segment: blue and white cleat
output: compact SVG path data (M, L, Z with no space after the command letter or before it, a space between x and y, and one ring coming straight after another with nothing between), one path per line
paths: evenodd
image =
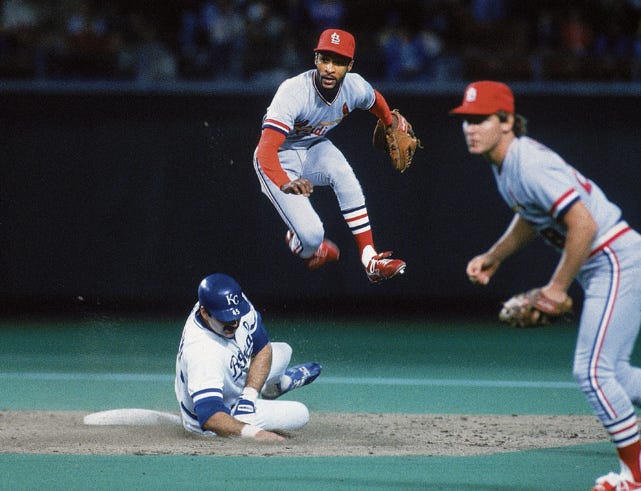
M287 368L281 378L280 383L273 386L267 387L263 390L262 395L263 399L275 399L288 392L294 389L310 384L321 374L322 367L319 363L309 362L292 366Z

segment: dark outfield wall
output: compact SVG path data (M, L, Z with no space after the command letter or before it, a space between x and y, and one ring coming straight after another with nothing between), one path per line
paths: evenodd
M387 95L391 106L403 109L425 144L411 169L402 175L393 172L385 156L369 145L375 118L364 112L353 113L331 136L352 163L364 187L377 246L382 250L391 249L408 263L407 275L382 285L370 286L361 268L354 243L344 224L331 191L319 188L312 198L325 223L327 235L339 244L342 254L339 263L309 273L284 245L285 226L260 191L251 163L261 118L272 94L214 96L142 93L126 94L5 93L1 95L1 247L0 299L6 305L30 309L49 304L65 308L80 303L189 308L199 279L210 272L223 271L236 276L255 301L293 310L301 306L383 305L417 309L461 299L468 305L493 303L511 292L544 283L556 261L554 253L538 242L506 264L490 288L470 286L463 271L468 259L488 246L503 230L511 216L497 195L487 163L466 153L459 123L448 116L448 110L459 102L459 95L444 96ZM623 209L628 222L641 229L641 198L638 191L641 172L641 101L636 97L530 95L518 97L518 110L530 120L530 135L552 146L581 171L598 182Z

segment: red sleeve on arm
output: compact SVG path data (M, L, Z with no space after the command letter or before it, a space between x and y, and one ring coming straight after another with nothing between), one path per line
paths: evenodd
M258 145L256 155L258 163L263 171L271 181L275 183L279 188L290 181L290 179L282 168L278 156L278 149L286 139L285 135L273 129L265 128L262 132Z
M387 127L393 123L393 119L391 115L390 109L385 99L380 92L374 89L375 97L375 104L368 110L373 114L383 121L383 122Z

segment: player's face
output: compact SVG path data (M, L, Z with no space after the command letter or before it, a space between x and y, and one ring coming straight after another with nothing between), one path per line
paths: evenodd
M467 115L461 116L462 121L462 127L468 149L471 154L488 156L492 161L502 162L503 155L500 154L503 148L504 136L511 131L511 125L506 122L501 122L499 118L495 113L491 115Z
M218 320L211 316L203 309L201 312L202 317L205 319L211 329L216 333L224 337L229 338L233 338L238 327L239 327L240 319L236 319L235 321L224 323Z
M327 89L333 89L339 85L348 71L350 71L353 65L353 60L334 53L321 51L316 53L315 58L315 62L319 75L322 88Z

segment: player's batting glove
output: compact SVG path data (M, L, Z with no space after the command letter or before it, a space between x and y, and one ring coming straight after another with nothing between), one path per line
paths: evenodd
M232 415L236 417L239 416L251 414L254 414L256 410L255 407L255 403L249 399L245 399L241 398L237 402L232 409Z
M255 419L256 411L255 402L258 396L258 392L254 389L250 387L246 387L238 400L231 409L231 415L243 422L254 425L256 418Z

